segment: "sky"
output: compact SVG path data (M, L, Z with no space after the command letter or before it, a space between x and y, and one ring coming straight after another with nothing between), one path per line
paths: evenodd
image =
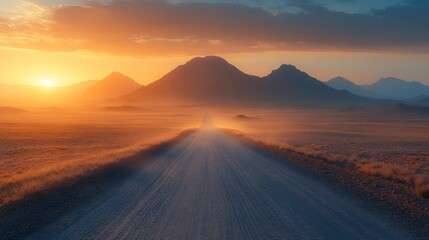
M119 71L143 84L152 82L177 66L196 56L215 55L223 57L247 73L262 76L284 63L292 64L323 81L340 75L360 84L369 84L382 77L392 76L429 85L429 6L429 1L421 0L231 0L108 0L104 1L62 0L1 0L0 8L0 82L8 84L38 84L49 81L57 85L66 85L90 79L100 79L114 71Z

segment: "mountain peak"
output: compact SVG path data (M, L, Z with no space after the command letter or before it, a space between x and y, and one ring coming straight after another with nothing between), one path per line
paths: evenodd
M260 104L265 106L271 104L276 105L299 104L341 104L348 102L352 102L367 101L344 91L338 91L331 88L292 65L282 65L267 76L263 78L246 74L220 57L212 56L195 58L180 66L171 71L160 79L132 93L120 98L121 102L134 101L142 101L148 103L168 104L172 103L199 104L228 104L232 103L245 104Z
M103 79L104 80L116 80L123 79L127 78L125 79L130 79L130 78L121 73L117 71L114 71L112 72Z
M182 65L182 67L193 68L203 69L217 71L225 71L227 70L237 72L241 72L241 71L224 59L220 57L216 56L208 56L204 57L198 57L194 58L189 61L184 65Z
M381 78L375 83L384 83L382 82L387 83L410 83L406 81L398 78L392 77L383 77L385 78Z
M295 66L290 64L283 64L277 69L272 71L272 73L277 72L284 74L300 74L304 73Z
M293 79L298 79L302 77L308 77L308 74L299 70L298 68L293 65L289 64L283 64L277 69L272 71L267 77L270 78L279 79L283 79L286 77L290 77Z
M398 78L392 77L386 77L380 79L369 87L371 91L377 92L382 95L388 98L397 99L407 99L415 97L422 95L429 95L429 86L426 86L418 82L410 81L406 81Z
M92 86L86 91L86 95L92 98L110 98L118 96L129 93L141 87L141 85L136 82L132 79L126 76L119 72L115 71L104 78Z
M349 80L343 77L339 76L337 76L326 82L327 85L335 89L342 90L348 90L350 93L350 89L347 88L352 87L358 87L356 84ZM358 93L357 95L359 95Z
M223 80L227 79L236 78L244 74L244 73L221 57L213 56L208 56L204 57L197 57L192 59L185 64L178 67L165 76L168 77L175 77L179 76L189 78L199 78L200 80L210 78L217 78L217 80Z
M329 82L343 82L352 83L351 81L341 76L336 76L338 77L335 77L328 81Z
M334 89L339 90L345 90L351 93L356 95L365 97L378 98L379 96L369 90L365 89L360 86L357 85L351 81L343 77L339 76L338 76L324 83L328 86Z
M283 64L276 70L281 71L297 71L301 72L296 66L289 64Z
M188 64L195 63L201 63L222 64L226 64L230 65L226 60L218 56L207 56L203 57L196 57L192 59L188 62Z
M406 86L412 86L418 88L426 88L429 86L426 86L419 82L413 81L408 81L394 77L385 77L378 80L378 81L373 84L373 86L383 86L387 85Z

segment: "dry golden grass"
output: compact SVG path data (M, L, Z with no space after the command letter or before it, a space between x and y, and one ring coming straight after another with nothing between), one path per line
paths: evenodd
M415 194L420 197L427 198L429 198L429 175L421 175L417 177L416 177L414 181L415 187Z
M14 173L14 174L6 179L0 180L0 203L3 204L20 199L34 193L44 190L68 180L82 176L114 162L136 153L144 148L144 146L140 146L143 148L137 147L133 147L110 151L112 152L92 156L82 159L57 162L57 163L45 165L41 165L40 167Z
M427 198L429 198L429 186L427 185L425 186L416 186L415 191L416 195L420 197Z
M366 174L377 176L381 176L390 179L409 184L413 183L413 177L414 177L412 172L398 165L386 163L377 162L373 161L375 162L365 162L359 163L357 164L357 168L362 172Z
M429 118L425 117L394 117L385 118L381 116L373 117L352 116L336 111L327 110L321 111L293 109L286 110L282 109L261 111L257 109L243 109L238 112L230 108L229 110L221 110L217 112L217 117L221 119L219 126L227 128L240 130L253 139L295 151L308 156L322 157L326 160L356 169L367 175L378 176L408 185L416 189L416 194L422 197L426 196L429 185L427 180L423 181L420 179L426 179L429 171ZM242 121L232 118L239 113L251 117L255 117L255 120L247 121Z
M153 108L131 113L117 113L93 111L79 112L56 110L32 111L16 116L0 116L0 203L5 204L58 184L65 180L81 176L138 151L150 145L171 137L184 129L198 127L204 112L195 108L174 108L165 109ZM417 196L426 197L429 187L427 173L429 173L429 135L429 119L365 119L346 116L342 116L324 111L241 109L232 109L207 109L217 126L236 129L244 132L251 138L313 156L319 156L333 162L340 162L361 171L366 174L387 178L413 186ZM234 116L241 113L245 114L255 119L245 121L235 120Z
M174 111L170 109L134 113L76 112L49 113L37 111L27 113L16 118L8 115L0 120L0 205L21 199L32 194L60 184L65 181L83 176L100 168L134 154L152 145L172 138L184 129L195 128L200 123L202 114L196 111L180 111L180 116ZM61 114L62 118L58 118Z

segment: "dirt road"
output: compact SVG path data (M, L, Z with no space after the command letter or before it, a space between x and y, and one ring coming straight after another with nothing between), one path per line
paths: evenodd
M121 185L101 195L33 235L28 239L404 239L400 229L390 226L386 222L315 179L280 162L266 154L257 151L213 128L207 127L196 132L166 151L158 158L131 176Z

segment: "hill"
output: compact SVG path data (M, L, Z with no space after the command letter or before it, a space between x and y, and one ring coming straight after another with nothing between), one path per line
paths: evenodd
M144 101L195 103L212 102L223 102L233 100L252 100L255 87L259 78L254 76L248 75L242 72L221 58L213 57L208 57L204 58L195 58L185 64L178 67L160 79L122 98L123 100Z
M134 101L146 103L170 103L217 104L232 103L236 104L285 105L318 105L329 104L340 105L352 103L359 104L372 102L372 100L357 96L348 92L333 89L291 65L283 65L263 78L244 73L220 57L210 56L195 58L173 70L160 79L127 95L120 97L117 101L126 102Z
M403 99L403 100L416 97L423 95L429 95L429 86L424 85L418 82L411 82L396 78L392 77L382 78L373 84L368 86L361 86L368 90L376 93L382 96L393 99Z
M332 88L339 90L345 90L351 93L359 96L376 98L380 98L380 95L363 88L364 87L359 86L348 80L342 77L338 76L326 82L325 84Z
M84 93L85 98L90 99L105 99L117 97L134 91L142 87L141 85L136 82L132 79L118 72L113 72L103 79L97 82L87 89Z

